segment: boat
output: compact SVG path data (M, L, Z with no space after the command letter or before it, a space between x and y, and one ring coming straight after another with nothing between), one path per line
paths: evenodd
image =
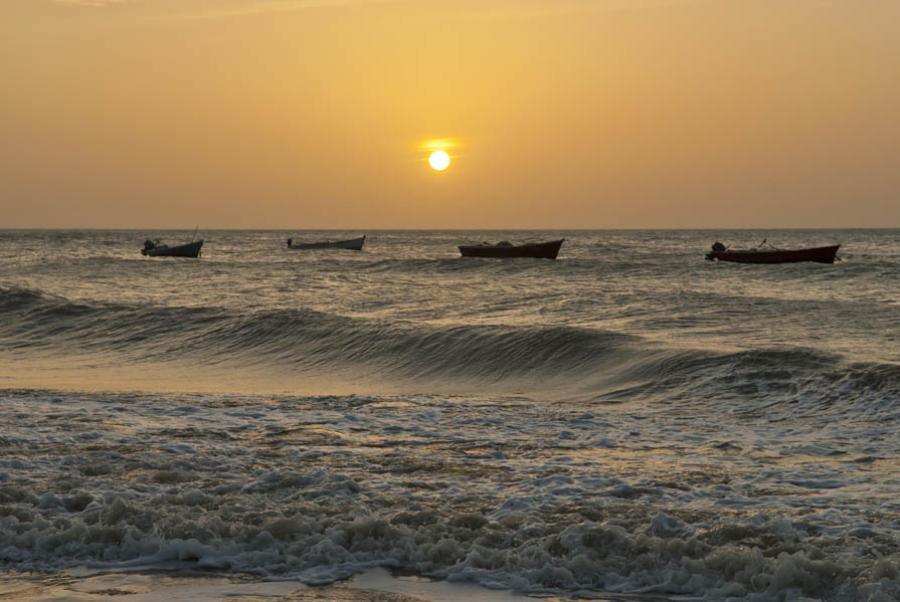
M458 247L462 257L499 258L537 258L556 259L564 239L536 243L529 243L518 245L503 241L496 244L484 243L477 245L464 245Z
M288 249L301 250L332 249L340 249L361 251L367 237L364 235L361 237L353 239L334 241L322 241L307 243L294 242L293 238L287 239L287 245Z
M766 246L766 239L759 247L748 249L729 249L719 241L713 244L710 252L705 255L707 260L729 261L743 263L771 264L805 262L834 263L840 245L795 249L780 249L770 245Z
M147 239L141 251L141 255L152 257L173 257L196 258L200 256L201 251L204 241L203 239L184 244L175 246L169 246L163 243L158 239L154 241Z

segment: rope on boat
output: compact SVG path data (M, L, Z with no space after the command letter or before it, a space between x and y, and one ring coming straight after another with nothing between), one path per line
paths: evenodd
M779 251L784 250L784 249L775 246L770 243L767 243L767 238L764 238L757 248L761 248L765 246L766 246L771 249Z

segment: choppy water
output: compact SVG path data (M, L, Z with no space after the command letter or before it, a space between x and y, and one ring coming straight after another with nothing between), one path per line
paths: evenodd
M602 591L768 599L891 600L900 597L900 434L900 231L740 232L370 232L365 252L284 250L285 232L207 232L202 260L142 259L137 251L147 232L0 232L0 507L0 561L10 570L204 568L325 584L374 566L532 593L572 594ZM749 245L766 237L785 246L842 243L843 263L760 266L705 262L702 255L714 239ZM472 241L558 237L567 237L559 261L458 259L454 245ZM191 233L166 233L172 242ZM354 233L308 234L335 238Z

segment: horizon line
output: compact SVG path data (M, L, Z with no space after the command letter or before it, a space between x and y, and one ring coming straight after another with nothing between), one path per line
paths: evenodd
M453 232L476 231L568 232L623 231L753 231L764 230L787 231L831 231L870 230L887 231L900 229L899 226L852 226L844 227L826 226L822 227L816 226L765 226L743 227L726 226L718 227L617 227L575 228L559 227L547 228L495 227L461 228L360 228L356 227L344 228L333 227L321 228L282 228L226 227L198 228L199 231L211 232L216 231L226 232L233 231L267 231L276 232L291 231L378 232ZM132 227L0 227L0 232L35 231L129 231L137 232L152 231L194 231L191 228L157 227L138 228Z

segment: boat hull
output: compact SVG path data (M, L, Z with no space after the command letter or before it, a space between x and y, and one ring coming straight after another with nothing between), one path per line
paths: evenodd
M159 247L151 249L142 249L140 254L151 257L171 257L196 258L200 256L204 240L197 241L181 245L169 247Z
M366 239L366 235L359 238L337 241L325 241L310 243L293 243L290 238L288 242L288 248L294 250L309 250L332 249L337 249L361 251Z
M806 262L829 263L834 263L840 245L791 250L748 250L744 251L738 250L712 251L705 256L709 260L728 261L742 263L770 264Z
M466 245L458 247L462 257L495 258L533 258L556 259L560 249L565 239L561 239L549 242L509 246L477 245Z

